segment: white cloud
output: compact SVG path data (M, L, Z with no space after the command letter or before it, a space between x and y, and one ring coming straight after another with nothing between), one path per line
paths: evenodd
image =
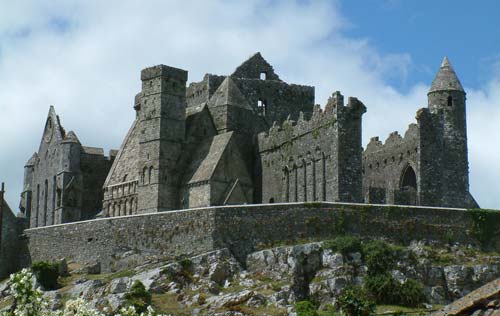
M370 136L379 135L383 139L393 130L405 131L408 124L414 121L415 111L426 104L427 85L417 85L404 95L386 83L395 76L403 80L410 75L411 58L407 53L379 54L366 39L349 39L341 31L350 24L340 13L334 1L233 1L219 0L197 1L83 1L71 2L61 1L3 1L0 6L0 114L5 118L0 125L0 174L8 185L8 200L15 208L21 188L24 163L37 149L49 104L54 104L66 129L75 131L85 145L118 148L134 116L132 108L134 96L140 89L139 73L142 68L161 63L189 70L189 81L199 81L205 73L227 74L254 52L261 51L285 81L317 86L317 103L324 104L329 94L336 90L359 97L369 107L364 119L364 144ZM493 167L499 157L488 138L500 121L500 105L494 88L499 82L493 82L483 90L469 92L469 132L472 190L482 205L499 208L500 204L491 198L499 190L493 179L500 176L500 169ZM487 117L490 123L483 124Z

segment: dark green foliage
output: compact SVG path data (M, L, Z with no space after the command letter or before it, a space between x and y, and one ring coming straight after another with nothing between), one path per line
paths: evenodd
M383 274L394 267L395 261L395 252L394 248L387 243L382 241L371 241L363 246L363 253L366 264L368 268L368 274L371 275Z
M178 272L176 269L168 268L168 267L162 270L162 273L166 275L167 279L170 281L174 281L176 282L185 284L193 281L192 270L193 264L191 260L189 259L183 259L179 261L179 266L180 264L181 268Z
M364 284L365 288L376 303L381 304L398 304L399 302L398 292L399 288L399 282L394 279L391 274L387 273L371 275L366 276L364 280Z
M147 291L146 291L145 287L141 281L136 280L131 287L128 293L125 294L125 299L128 306L134 306L138 313L146 312L147 307L151 304L151 294Z
M409 279L403 284L400 283L392 277L392 275L388 273L365 276L365 288L373 299L379 304L390 304L407 306L411 307L415 307L425 301L425 297L422 284L415 280Z
M345 235L347 231L347 220L345 211L343 207L341 207L338 212L334 218L334 222L333 225L334 233L338 235Z
M423 287L421 283L413 279L408 279L405 283L400 286L400 303L405 306L415 307L426 301L425 298Z
M179 262L182 267L182 269L186 271L190 270L193 264L191 260L189 259L184 259Z
M59 271L57 263L41 262L37 262L31 265L31 269L36 277L41 286L46 290L53 290L58 288L58 283Z
M329 249L335 252L338 252L345 256L350 253L358 252L362 252L362 246L360 238L355 236L341 236L331 240L324 242L324 248Z
M472 224L470 230L472 235L480 244L483 248L487 248L494 239L500 237L500 211L479 209L470 209L469 213L472 219Z
M300 301L295 304L295 309L297 313L297 316L318 316L317 307L317 306L310 301L306 300L302 301Z
M358 287L347 287L338 299L337 303L340 309L344 315L351 316L368 316L375 315L375 304L368 297L363 289Z

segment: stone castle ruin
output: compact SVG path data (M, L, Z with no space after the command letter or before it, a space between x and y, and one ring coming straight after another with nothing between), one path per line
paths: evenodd
M102 149L83 146L73 132L66 133L51 106L39 150L28 161L25 168L24 190L21 196L21 211L29 220L32 228L102 217L111 217L223 205L324 201L435 206L468 208L478 206L469 192L465 104L465 93L449 61L445 58L428 94L429 106L417 112L417 124L411 124L404 137L393 132L384 144L375 136L363 152L361 121L367 107L359 100L351 96L346 103L340 92L334 92L323 109L314 103L314 87L283 82L268 62L257 52L228 76L206 74L202 81L187 85L187 71L163 65L147 68L141 71L142 91L135 96L134 108L136 116L119 150L105 156Z

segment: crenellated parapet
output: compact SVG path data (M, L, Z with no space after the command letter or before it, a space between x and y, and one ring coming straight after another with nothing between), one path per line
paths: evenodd
M312 134L315 139L321 136L323 130L334 127L341 121L357 120L361 118L362 114L366 112L366 108L362 102L353 97L349 97L347 105L344 105L344 97L337 90L329 99L323 111L319 105L315 105L310 119L305 119L304 113L300 112L298 120L294 121L289 116L281 125L275 122L268 132L258 134L259 144L259 148L261 152L278 148L289 142L302 137L308 134Z
M296 122L289 118L281 124L274 123L269 131L258 135L258 146L262 171L262 201L270 201L296 202L301 201L345 201L352 202L361 200L361 118L366 109L363 103L352 97L348 99L347 105L344 104L344 98L339 92L335 92L329 99L323 111L319 105L315 106L309 119L301 112Z
M381 151L386 151L403 147L407 144L415 142L418 135L418 125L414 123L409 124L408 128L403 137L396 131L390 133L385 142L380 141L378 136L371 138L364 152L365 155L375 153Z

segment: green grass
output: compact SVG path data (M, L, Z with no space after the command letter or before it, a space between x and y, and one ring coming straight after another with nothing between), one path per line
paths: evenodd
M165 294L152 294L152 304L155 309L158 313L161 313L169 315L184 316L191 316L191 308L183 306L179 303L177 297L179 296L176 294L167 293Z
M377 305L375 311L377 315L384 314L390 314L400 312L405 313L409 313L418 315L418 313L424 313L424 315L430 314L428 313L431 311L424 308L413 308L395 305ZM442 307L444 305L433 305L433 306L432 310L436 310Z

